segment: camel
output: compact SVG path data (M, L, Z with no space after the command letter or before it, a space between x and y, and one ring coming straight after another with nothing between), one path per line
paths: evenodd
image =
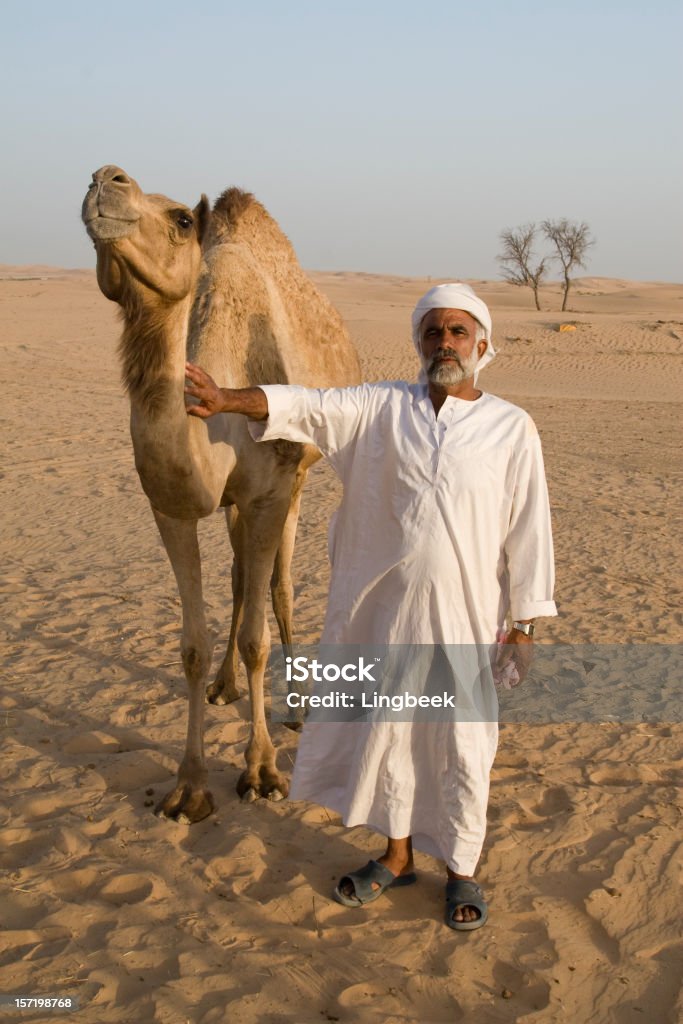
M154 813L191 824L208 816L216 808L208 783L203 741L204 702L223 704L237 699L237 648L246 668L251 702L251 730L237 792L243 800L284 798L289 790L286 778L278 771L264 710L264 675L271 647L265 609L269 588L282 643L290 646L293 592L290 569L301 494L308 468L321 454L312 447L287 441L254 443L243 416L224 415L205 420L185 414L185 360L201 364L221 386L238 387L269 383L295 383L315 387L356 384L360 378L358 358L339 315L300 268L290 242L255 197L234 187L223 192L211 212L205 195L193 209L160 195L143 193L136 181L120 168L109 164L94 173L83 204L82 218L97 252L97 282L104 295L121 306L123 329L119 347L123 380L130 399L130 426L136 467L176 578L182 606L181 656L190 695L186 746L174 789L163 797ZM224 508L234 557L232 571L233 610L227 653L213 683L207 687L213 649L205 619L197 522L220 507Z

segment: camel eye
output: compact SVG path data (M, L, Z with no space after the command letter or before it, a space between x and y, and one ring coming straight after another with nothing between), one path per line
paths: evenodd
M185 230L189 229L193 224L193 220L188 214L182 213L178 215L176 221L178 226Z

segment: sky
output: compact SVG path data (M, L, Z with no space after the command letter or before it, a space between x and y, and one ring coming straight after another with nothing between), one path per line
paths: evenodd
M93 171L106 163L118 164L148 192L161 192L192 207L204 191L213 200L230 184L253 191L291 239L304 268L458 278L499 278L500 230L548 218L586 221L596 240L584 273L638 280L683 281L683 118L682 11L679 0L572 0L479 1L329 0L198 0L192 5L174 0L119 0L107 4L91 0L3 0L1 80L4 150L0 168L3 230L0 234L0 263L93 267L94 253L80 221L80 205Z

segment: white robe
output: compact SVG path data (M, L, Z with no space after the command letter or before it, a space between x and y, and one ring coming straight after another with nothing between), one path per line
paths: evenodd
M332 570L322 644L493 644L507 614L522 619L555 614L553 554L548 497L539 438L533 421L523 410L488 393L473 402L447 396L437 418L425 384L385 383L319 390L292 386L261 386L268 399L269 420L248 423L254 440L282 438L317 445L345 486L343 498L330 526L329 549ZM364 825L395 839L412 834L414 847L442 859L457 873L472 875L484 841L490 770L497 745L497 723L489 712L465 722L311 722L303 727L293 778L291 798L310 800L339 812L347 826ZM482 707L498 709L492 679Z

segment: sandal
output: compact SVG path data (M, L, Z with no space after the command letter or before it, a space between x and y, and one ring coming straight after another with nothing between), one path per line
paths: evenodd
M446 924L454 930L466 931L478 929L486 923L488 916L488 908L481 888L474 882L462 879L453 879L448 882L446 888ZM475 921L460 921L454 920L453 914L457 909L466 906L471 907L479 911L480 916Z
M382 895L387 888L409 885L417 882L417 875L413 872L403 875L395 875L387 868L376 860L370 860L366 866L342 877L334 891L334 898L344 906L356 908L372 902ZM349 882L353 886L354 894L350 896L346 895L342 890ZM373 883L377 883L378 888L373 888Z

